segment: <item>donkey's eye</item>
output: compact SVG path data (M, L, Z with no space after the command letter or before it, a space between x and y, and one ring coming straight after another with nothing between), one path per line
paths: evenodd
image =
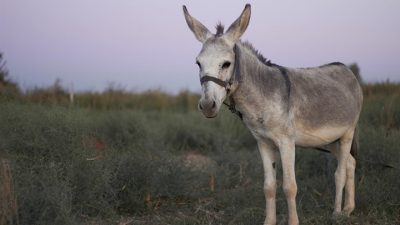
M231 63L232 62L226 61L225 61L222 66L223 69L226 69L230 67Z
M201 65L199 61L196 61L197 66L198 64L199 69L201 69Z

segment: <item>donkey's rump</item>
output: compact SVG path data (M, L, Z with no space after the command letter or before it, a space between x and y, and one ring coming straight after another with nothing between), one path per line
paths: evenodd
M313 140L312 142L326 142L333 141L340 137L344 132L356 124L359 114L362 102L362 93L359 83L354 75L345 65L336 63L325 65L320 67L303 69L288 69L292 88L292 93L291 100L295 123L299 135L307 136L310 140L313 136L320 141ZM323 144L321 143L310 143L306 145Z

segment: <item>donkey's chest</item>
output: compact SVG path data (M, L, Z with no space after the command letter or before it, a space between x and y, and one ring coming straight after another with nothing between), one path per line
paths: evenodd
M275 140L280 138L284 136L285 137L289 136L292 132L291 131L290 122L288 124L289 118L283 116L282 114L268 113L261 111L254 111L254 113L250 113L246 114L243 118L244 123L254 136L259 139L270 139Z

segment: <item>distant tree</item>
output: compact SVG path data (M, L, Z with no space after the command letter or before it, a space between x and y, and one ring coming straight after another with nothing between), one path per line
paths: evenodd
M58 96L64 96L68 93L67 92L63 86L62 85L62 80L59 78L57 78L53 84L53 85L49 87L49 91L52 92L53 95Z
M357 63L353 63L348 66L350 69L355 75L357 79L360 83L364 83L363 82L360 72L360 69Z
M62 82L61 79L57 78L52 85L51 85L47 87L36 87L32 89L26 91L25 96L30 101L37 103L54 104L68 105L69 101L69 94L66 89L62 86Z
M0 51L0 97L5 98L3 97L10 98L14 98L20 95L20 91L19 90L18 85L9 78L9 72L7 68L6 67L6 62L3 57L3 55Z
M5 84L8 76L8 70L6 68L5 64L6 64L3 58L3 54L1 52L0 54L0 82L1 84Z

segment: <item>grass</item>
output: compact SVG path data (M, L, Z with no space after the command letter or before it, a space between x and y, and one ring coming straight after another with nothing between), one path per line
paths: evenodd
M93 224L184 225L226 224L231 225L262 224L264 217L263 173L261 160L254 139L241 122L225 108L215 120L204 119L200 113L192 109L182 110L178 107L168 109L142 106L138 108L122 107L112 107L107 103L107 107L73 106L66 104L40 104L29 101L4 100L0 102L0 156L10 161L18 209L20 224ZM400 99L398 89L395 84L389 93L381 87L369 87L360 121L360 148L356 174L356 209L350 218L331 219L334 195L333 161L328 154L300 148L296 156L296 173L298 185L297 207L301 224L334 224L391 225L400 224L400 117ZM278 171L277 217L280 224L285 224L287 212L281 181L281 171ZM378 163L390 164L398 169L389 169Z

